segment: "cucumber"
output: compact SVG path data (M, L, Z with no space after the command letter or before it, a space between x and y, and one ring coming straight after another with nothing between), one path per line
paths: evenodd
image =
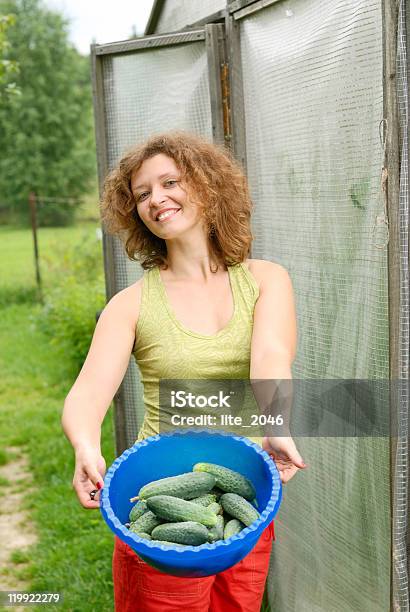
M191 545L195 546L200 545L208 541L208 529L202 524L192 521L185 521L183 522L166 523L156 527L152 533L152 538L156 540L165 541L180 544Z
M235 493L248 500L252 500L256 498L256 491L251 481L241 474L233 470L217 464L207 463L198 463L193 466L194 473L199 472L208 473L214 475L216 479L216 486L226 492Z
M213 543L224 538L224 519L222 515L218 515L217 518L217 524L213 527L208 530L209 531L208 536L208 542Z
M162 523L161 519L156 516L152 511L149 510L146 512L134 522L130 526L130 530L136 532L141 532L150 534L154 528Z
M169 477L154 481L147 484L140 489L138 496L140 500L146 500L153 496L166 495L184 499L192 499L200 496L204 494L209 493L215 484L215 477L207 473L191 472L182 474L177 476Z
M220 503L225 511L234 518L238 519L247 526L251 525L260 516L257 510L244 498L234 493L226 493L220 497Z
M226 539L235 535L241 531L245 528L245 526L242 522L237 519L230 519L226 524L224 528L224 531L223 538Z
M146 502L141 500L136 503L131 510L129 514L129 520L131 523L134 522L144 514L148 509Z
M216 502L217 498L215 494L209 493L203 495L199 497L194 498L190 500L194 503L205 506L208 506L213 503Z
M218 501L218 503L221 496L224 492L222 490L215 487L211 490L210 494L214 495L216 497L216 501Z
M157 495L147 499L148 508L158 516L168 521L173 522L192 521L200 523L208 527L213 527L217 522L216 514L206 507L175 497L163 495ZM140 520L146 515L143 515Z
M221 505L219 503L215 502L214 502L207 506L207 508L213 512L218 515L221 514L222 514L223 510Z

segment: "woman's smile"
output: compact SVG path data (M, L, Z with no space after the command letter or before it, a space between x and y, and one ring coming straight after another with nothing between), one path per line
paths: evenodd
M181 209L177 208L179 209L169 209L162 213L156 216L156 221L160 223L164 223L175 217L175 216Z

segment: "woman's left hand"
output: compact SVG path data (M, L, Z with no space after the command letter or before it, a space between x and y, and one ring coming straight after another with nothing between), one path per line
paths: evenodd
M299 469L303 469L307 467L297 449L292 437L264 437L262 444L263 448L273 459L279 472L280 477L283 484L287 483L296 473Z

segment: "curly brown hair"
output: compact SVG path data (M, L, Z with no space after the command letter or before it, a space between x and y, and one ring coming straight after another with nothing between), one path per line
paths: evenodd
M143 269L149 269L156 266L167 267L167 255L166 242L152 233L141 220L136 210L136 202L131 189L131 174L140 168L144 161L161 153L173 159L181 174L181 179L190 201L198 204L204 219L211 251L218 262L230 266L245 260L250 251L253 235L251 231L250 220L253 207L246 178L242 168L225 146L212 143L197 135L179 130L154 135L145 142L128 150L105 180L103 196L100 204L101 216L106 231L111 234L118 234L125 244L127 255L132 260L139 261Z

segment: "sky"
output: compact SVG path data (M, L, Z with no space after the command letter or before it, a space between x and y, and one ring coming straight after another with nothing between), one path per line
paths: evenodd
M70 40L82 54L89 54L91 42L104 43L113 42L127 39L132 33L134 25L138 34L143 34L154 0L43 0L44 5L64 14L70 20Z

